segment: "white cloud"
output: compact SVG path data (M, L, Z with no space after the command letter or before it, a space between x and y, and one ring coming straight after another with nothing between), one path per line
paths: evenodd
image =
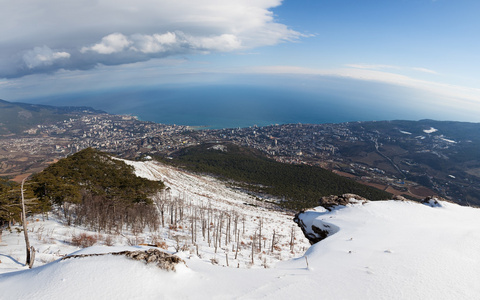
M99 64L114 65L137 62L170 55L233 51L265 46L298 39L303 35L276 21L271 9L282 4L280 0L100 0L81 0L75 1L53 0L24 0L20 1L3 1L0 16L2 23L0 32L0 77L19 77L37 72L50 72L58 70L57 64L51 62L56 60L55 54L44 60L29 53L26 59L20 59L23 54L42 45L50 49L63 49L60 55L70 54L69 60L61 67L69 70L93 68ZM24 67L27 60L30 68Z
M374 70L382 70L386 69L397 70L411 70L419 72L427 73L432 74L438 74L436 71L429 69L421 67L404 67L391 65L373 64L357 63L359 64L347 64L344 66L351 68L359 69Z
M23 60L26 66L31 69L41 66L48 66L53 65L55 61L67 59L71 56L69 53L60 51L55 52L46 46L42 47L36 47L32 50L27 51L23 56Z
M144 54L153 54L170 52L177 53L187 53L192 51L207 52L217 51L222 52L234 51L242 48L242 42L238 37L232 34L225 34L213 36L196 36L188 35L180 31L175 33L169 32L162 34L145 35L135 34L128 37L119 33L111 34L102 38L101 42L88 47L83 47L79 52L84 53L91 51L101 54L111 54L123 52L140 52Z
M164 52L166 51L177 43L177 39L176 34L171 32L166 32L168 33L160 34L146 35L136 34L131 37L133 41L133 45L130 49L134 51L139 51L145 53L153 53Z
M132 42L127 39L127 37L120 33L113 33L102 38L101 42L94 45L90 47L83 47L79 52L84 53L88 51L92 51L96 52L100 54L110 54L120 52L129 46Z
M193 48L201 50L210 51L217 51L224 52L236 50L241 48L241 40L236 36L232 34L221 34L223 35L208 37L189 37L186 39L190 44Z
M331 76L349 78L359 80L378 82L412 88L425 91L436 94L440 97L447 97L454 100L452 103L461 103L466 105L471 104L480 105L480 89L437 82L417 79L404 75L395 73L375 70L352 68L328 69L319 69L285 66L269 66L265 67L257 67L245 71L249 72L271 74L279 74L314 75Z
M411 69L413 69L413 70L426 73L435 74L439 74L436 71L425 68L417 67L415 67Z
M400 69L401 67L391 65L373 64L368 64L360 63L358 64L347 64L344 66L348 67L360 69L371 69L375 70L382 69Z

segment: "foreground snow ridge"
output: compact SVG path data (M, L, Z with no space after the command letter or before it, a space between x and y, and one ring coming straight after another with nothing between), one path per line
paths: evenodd
M185 252L176 253L187 263L179 265L176 272L168 272L149 265L119 256L99 256L57 261L34 269L0 275L0 299L64 299L67 294L69 299L258 299L266 298L285 299L313 298L322 299L476 299L480 293L480 264L478 259L480 251L480 210L445 202L431 202L427 205L405 201L377 201L348 205L328 211L320 207L308 212L308 222L320 226L327 223L339 228L336 232L308 249L305 255L308 259L308 268L304 257L278 263L273 268L240 269L223 267L206 262L193 254ZM75 254L101 253L117 251L149 249L138 247L93 247L85 249Z

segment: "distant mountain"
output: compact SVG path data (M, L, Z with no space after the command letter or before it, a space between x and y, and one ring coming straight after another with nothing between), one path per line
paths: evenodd
M61 121L67 118L88 114L106 113L104 111L98 110L88 107L79 107L67 106L61 107L44 105L10 102L0 99L0 136L3 136L13 134L19 134L37 125Z

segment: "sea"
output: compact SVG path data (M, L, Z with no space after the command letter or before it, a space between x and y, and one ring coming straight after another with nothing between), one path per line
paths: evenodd
M140 120L166 124L186 125L209 129L232 128L292 123L314 124L350 122L354 121L407 120L415 120L428 118L439 119L439 115L431 109L425 110L414 109L416 99L408 95L389 90L384 92L379 88L374 88L370 91L350 89L316 91L267 86L223 85L215 86L167 87L132 88L58 95L54 96L26 99L25 102L60 106L87 106L102 110L112 114L121 114L137 116Z

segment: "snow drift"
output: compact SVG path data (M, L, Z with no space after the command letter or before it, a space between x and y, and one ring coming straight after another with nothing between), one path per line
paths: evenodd
M37 242L37 259L47 264L28 270L21 263L24 247L19 233L5 233L0 253L0 300L25 299L259 299L296 299L307 298L330 299L476 299L480 293L480 230L480 210L433 199L423 204L407 201L360 201L326 208L318 207L297 216L309 229L313 226L326 232L324 239L308 248L303 257L277 262L271 261L267 269L258 264L226 267L210 263L211 259L225 258L225 253L206 252L200 257L191 251L180 251L174 254L186 262L176 266L176 272L168 272L153 265L116 255L107 255L61 260L62 256L67 253L78 255L97 253L146 250L150 247L131 247L118 245L114 247L96 246L74 252L76 248L57 236L66 236L86 229L66 227L53 220L32 222L29 226ZM174 194L186 194L192 201L209 203L223 207L234 207L247 217L246 230L249 234L255 232L258 219L263 218L267 228L287 237L293 224L292 215L243 204L254 200L248 195L227 189L214 179L191 175L153 162L132 163L140 176L163 180ZM284 246L279 254L286 258L295 256ZM169 252L174 255L173 241L166 240ZM297 239L296 252L300 250L301 241ZM248 249L240 254L248 260ZM53 256L58 259L49 263Z

